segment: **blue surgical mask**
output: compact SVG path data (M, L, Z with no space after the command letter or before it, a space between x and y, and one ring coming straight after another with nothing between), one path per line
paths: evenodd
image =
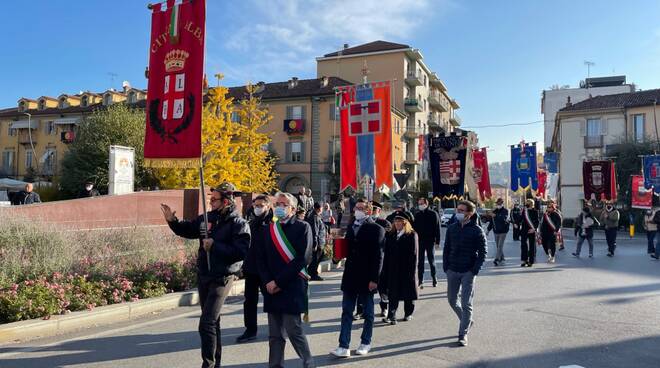
M284 207L276 207L274 210L273 214L279 219L284 219L286 216L287 215L286 210Z
M456 220L457 218L458 222L463 222L465 218L465 215L462 213L457 213L456 216Z

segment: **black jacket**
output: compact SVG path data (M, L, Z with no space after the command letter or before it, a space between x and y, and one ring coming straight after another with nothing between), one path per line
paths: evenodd
M259 217L252 214L249 223L251 234L250 248L249 249L243 265L243 272L249 274L258 275L257 263L258 249L266 239L264 237L268 235L268 227L272 220L273 215L271 209L268 212Z
M416 233L403 234L400 238L397 239L397 233L391 231L386 234L386 244L383 265L379 287L379 291L387 295L392 300L414 300L418 299L418 237Z
M382 266L382 260L385 241L385 230L381 226L376 224L372 218L367 218L361 226L357 234L354 233L353 224L349 224L346 238L348 245L348 254L346 260L341 286L342 291L354 293L364 293L369 292L369 282L378 283L380 273Z
M321 216L316 213L317 212L312 212L306 219L310 226L312 231L313 245L313 250L317 250L325 245L326 235L326 227L322 220Z
M511 210L511 222L519 226L520 226L522 219L522 209L519 207L513 207Z
M306 310L308 281L299 274L302 269L307 266L307 259L312 250L312 234L309 224L292 216L288 222L281 226L287 239L295 251L295 256L291 262L285 262L275 246L270 233L270 225L262 229L265 233L263 242L258 248L257 267L263 287L273 280L281 290L271 295L264 289L264 312L272 313L300 314Z
M239 271L248 251L250 243L250 229L246 221L233 212L223 215L216 211L210 211L208 215L210 230L209 235L214 241L210 253L211 271L208 270L207 257L202 245L204 225L204 219L203 215L192 221L173 221L167 223L176 235L191 239L200 239L197 263L199 281L215 280L223 283L226 277Z
M20 205L24 205L37 203L41 203L41 200L39 194L33 191L32 192L22 191L21 191L16 194L15 195L15 200L16 204Z
M525 208L522 212L521 228L522 234L527 234L530 229L536 230L539 225L539 211L533 208ZM532 226L530 227L526 218L525 213L527 213Z
M98 190L94 188L92 190L88 191L85 189L81 190L78 195L78 198L84 198L100 196L100 194Z
M441 230L440 218L437 212L428 208L417 212L414 218L413 227L418 235L419 243L424 244L439 244L441 240Z
M496 234L504 234L508 233L509 229L509 218L508 220L509 213L506 208L503 207L498 209L493 210L493 216L488 226L488 231L492 231Z
M559 232L561 228L562 220L560 214L555 211L548 214L550 220L553 224L555 228L555 231L553 231L551 226L547 222L544 215L542 215L541 220L541 236L545 237L554 236L558 230Z
M466 225L457 222L449 226L446 236L443 253L443 269L446 273L449 269L456 272L465 272L469 271L476 275L478 274L484 262L487 251L487 243L484 231L481 227L477 225L477 217L475 214Z
M375 223L379 225L384 228L386 232L390 230L392 225L388 220L381 218L374 218Z

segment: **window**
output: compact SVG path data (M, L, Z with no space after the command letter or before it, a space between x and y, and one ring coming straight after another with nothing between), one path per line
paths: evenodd
M54 121L46 121L45 128L45 133L48 135L52 135L56 134L56 127L54 123Z
M26 105L25 101L21 101L19 104L18 111L21 112L25 111L26 109Z
M135 103L137 99L136 98L136 93L132 91L132 92L129 93L128 100L129 103Z
M31 168L33 165L33 157L34 155L32 150L26 150L25 157L25 167L27 168Z
M587 119L586 125L585 148L593 148L602 147L603 143L602 134L602 123L600 119Z
M8 174L13 172L13 159L14 151L13 151L8 150L3 152L2 157L2 167L3 171Z
M645 133L644 134L645 120L645 116L642 114L637 114L633 116L634 128L634 138L635 142L643 142Z
M329 106L329 117L330 121L338 121L340 120L339 109L337 109L335 103L330 103Z
M62 97L61 99L60 97L59 104L59 108L62 109L66 107L67 107L66 98L67 97Z
M38 109L40 110L44 110L46 107L45 99L43 99L39 100L39 102Z
M304 106L298 105L296 106L287 106L287 119L304 119L305 117L304 110Z
M106 94L104 97L103 102L104 105L110 105L112 101L112 99L110 94Z
M81 101L81 105L82 107L86 107L88 104L88 95L87 97L86 95L82 97Z
M291 145L291 162L302 162L302 142L292 142Z
M232 111L231 114L231 122L238 123L240 123L241 122L240 115L238 111Z
M43 173L46 175L54 175L55 173L56 156L56 152L54 148L47 148L47 151L44 156L43 161Z
M11 125L10 123L8 130L8 135L11 136L16 136L17 134L17 129L11 127Z

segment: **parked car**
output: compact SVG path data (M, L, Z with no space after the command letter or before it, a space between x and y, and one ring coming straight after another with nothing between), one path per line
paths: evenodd
M444 208L441 217L441 225L442 227L446 227L451 218L453 217L456 212L457 211L453 208Z

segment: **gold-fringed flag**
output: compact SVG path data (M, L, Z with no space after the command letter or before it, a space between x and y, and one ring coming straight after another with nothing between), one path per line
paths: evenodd
M153 167L168 167L193 168L200 166L201 150L201 132L205 25L205 0L185 0L179 4L172 0L167 2L152 5L152 19L148 82L145 144L144 151L145 165Z

